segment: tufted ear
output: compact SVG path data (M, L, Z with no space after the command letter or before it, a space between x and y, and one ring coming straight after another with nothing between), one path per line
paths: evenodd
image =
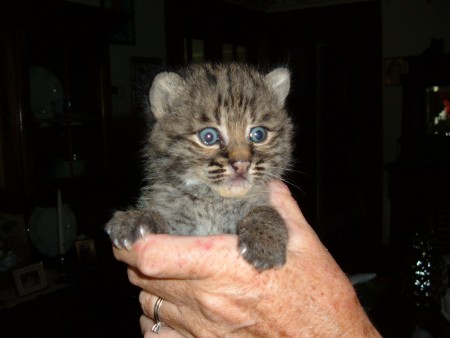
M266 82L270 88L272 88L277 95L279 106L283 106L290 89L290 71L286 68L276 68L276 69L267 74L265 77Z
M161 118L168 113L173 102L180 94L183 88L183 80L178 74L171 72L162 72L155 77L149 92L149 97L151 110L157 120Z

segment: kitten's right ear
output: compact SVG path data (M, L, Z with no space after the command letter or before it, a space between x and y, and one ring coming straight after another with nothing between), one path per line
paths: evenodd
M155 77L151 87L149 93L150 106L154 116L157 120L161 118L166 114L167 114L173 101L178 97L183 87L183 79L177 74L173 72L162 72Z

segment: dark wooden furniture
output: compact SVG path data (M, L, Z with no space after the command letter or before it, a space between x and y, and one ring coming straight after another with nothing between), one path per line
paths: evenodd
M110 139L111 111L108 37L124 22L124 18L112 10L62 1L48 0L43 1L7 0L0 4L0 98L0 193L2 207L27 214L36 205L45 206L55 204L55 189L61 189L64 203L71 205L79 219L80 232L92 233L98 230L105 220L102 212L111 206L111 162ZM42 102L42 96L48 96L47 89L56 83L54 102Z
M391 220L391 241L393 245L398 247L406 244L412 232L422 228L434 230L436 239L443 254L450 252L450 136L440 135L430 132L430 118L427 114L426 90L431 87L450 86L450 55L446 55L429 48L423 55L409 58L409 73L402 78L403 92L403 124L401 140L401 152L397 161L387 166L387 170L389 174L389 195L391 202L392 215Z
M400 279L401 274L407 267L408 258L413 247L412 237L416 232L421 239L429 241L436 251L434 255L450 254L450 136L433 132L433 123L437 123L427 111L427 88L450 86L450 57L433 48L429 48L422 55L408 58L409 73L402 77L403 97L402 133L400 141L401 151L397 160L385 167L389 176L388 189L391 206L390 259L397 268L398 274L393 281L394 287L380 305L373 317L386 320L379 320L380 327L390 333L382 336L390 337L409 336L416 325L428 330L435 337L448 337L450 333L450 324L440 312L439 307L423 307L407 306L402 302L401 295L406 290ZM445 273L437 279L432 279L431 288L446 280ZM397 322L396 315L402 314L403 319ZM392 315L385 316L386 312Z
M450 254L450 181L449 177L450 165L424 162L409 162L400 160L388 166L389 178L389 195L391 203L391 243L394 247L403 248L409 245L412 234L416 231L427 229L433 230L440 250L443 254Z
M0 324L2 337L15 337L19 338L32 337L66 337L70 338L93 337L142 337L139 326L139 319L141 311L138 299L139 290L131 285L126 278L125 266L118 263L98 265L95 269L79 272L70 280L62 284L55 284L56 280L48 281L54 285L53 290L48 289L36 294L34 298L19 303L11 307L3 307L0 296ZM0 275L0 285L4 286L4 278Z

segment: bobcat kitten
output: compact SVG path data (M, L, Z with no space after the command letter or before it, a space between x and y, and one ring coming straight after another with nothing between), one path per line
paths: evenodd
M284 107L290 86L290 74L287 68L278 68L266 74L261 73L248 65L232 63L191 65L178 72L163 72L156 76L149 92L150 108L156 120L149 135L144 151L146 158L146 183L135 209L116 212L105 228L115 246L130 248L134 242L147 233L184 235L237 234L239 238L239 248L241 255L259 271L283 265L286 259L287 231L284 222L278 212L270 206L267 185L271 179L279 178L290 164L291 152L292 124Z

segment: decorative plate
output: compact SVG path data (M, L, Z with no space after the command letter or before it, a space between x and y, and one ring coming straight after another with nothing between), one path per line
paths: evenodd
M59 254L57 211L57 207L49 208L35 207L32 212L29 221L29 233L30 239L35 248L41 253L47 256L54 257ZM77 231L77 225L74 213L68 205L64 204L62 207L63 231L64 247L66 252L70 249L76 239Z
M62 114L64 107L64 90L58 78L49 70L43 67L34 66L29 68L31 102L31 109L36 118L43 119L52 117L57 114Z

